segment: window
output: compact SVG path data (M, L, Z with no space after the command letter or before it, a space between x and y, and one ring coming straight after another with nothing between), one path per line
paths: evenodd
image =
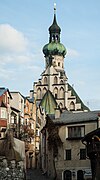
M44 84L47 84L47 77L44 77Z
M60 98L64 98L64 88L62 86L60 89Z
M36 136L39 136L39 129L36 129Z
M58 94L58 90L55 86L54 91L54 96L57 100Z
M61 103L60 102L59 106L62 110L63 107L63 104Z
M86 149L80 149L80 160L85 160L86 158Z
M53 61L53 66L56 66L56 61Z
M72 180L72 172L68 170L66 170L65 172L64 170L63 179L66 180Z
M7 113L6 108L1 108L1 118L7 118Z
M71 127L68 127L68 138L80 138L84 137L85 133L85 127L83 126L75 126Z
M78 170L77 173L77 180L84 180L84 172L82 170Z
M67 149L66 151L65 149L65 160L71 160L71 149Z
M55 99L57 99L57 94L55 94Z
M43 97L46 92L47 90L44 86L42 93L43 91Z
M54 78L54 84L58 84L58 80L56 76Z
M11 116L11 123L14 124L14 116Z
M58 66L60 66L60 62L58 62Z
M38 88L37 91L37 99L41 99L42 94L41 89L42 88Z
M73 101L70 103L70 111L74 111L75 109L75 105Z

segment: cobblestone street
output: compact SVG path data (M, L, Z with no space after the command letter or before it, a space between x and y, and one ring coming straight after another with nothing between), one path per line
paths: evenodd
M42 175L42 171L41 171L37 169L33 169L31 170L27 170L27 173L26 180L53 180L49 178L45 175Z

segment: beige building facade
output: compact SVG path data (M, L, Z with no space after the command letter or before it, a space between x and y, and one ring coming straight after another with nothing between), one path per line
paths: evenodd
M100 118L97 111L91 112L86 112L74 113L66 111L61 114L60 118L59 118L52 120L53 125L54 123L54 127L49 123L50 119L47 118L47 123L45 127L43 128L42 133L42 148L43 146L42 155L42 165L43 171L47 173L51 178L57 178L57 180L91 180L92 178L91 168L90 161L87 157L86 154L86 148L85 144L82 143L82 140L86 134L90 132L99 127L99 122ZM59 146L59 137L62 143L61 146ZM57 128L58 135L57 137L56 132L55 130ZM52 137L51 142L50 140L51 136ZM57 154L54 154L56 150ZM51 133L52 131L52 136L51 135L50 131ZM52 148L50 148L50 145L51 145Z

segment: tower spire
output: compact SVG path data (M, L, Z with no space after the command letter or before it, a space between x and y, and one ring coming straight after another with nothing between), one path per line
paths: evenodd
M59 43L60 41L60 34L61 30L57 23L56 18L56 3L54 3L54 17L53 22L51 26L49 28L50 39L49 42L56 41L56 39Z
M54 3L54 14L56 14L56 3Z
M60 43L60 35L61 29L57 23L56 16L56 3L54 3L54 14L53 14L54 16L52 25L49 27L49 35L50 33L49 39L49 43L44 46L43 48L43 52L45 55L45 57L48 57L50 55L59 55L65 57L66 53L66 49L63 44ZM48 62L51 64L51 61Z

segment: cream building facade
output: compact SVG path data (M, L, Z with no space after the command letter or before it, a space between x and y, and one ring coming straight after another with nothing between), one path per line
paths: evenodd
M36 106L35 99L33 97L33 92L31 89L30 94L30 96L26 97L24 102L24 135L23 140L25 141L26 147L26 167L29 168L35 168L36 164L36 152L35 154L36 146Z
M86 145L82 143L82 140L86 134L90 132L99 128L99 124L100 118L98 114L100 112L96 111L86 112L74 113L66 111L64 111L59 118L52 120L51 119L52 123L50 123L50 117L47 117L47 122L45 126L42 131L42 165L43 171L47 173L52 179L55 178L58 180L90 180L92 179L91 166L90 161L87 157L86 149ZM59 140L61 140L61 145L59 144Z

